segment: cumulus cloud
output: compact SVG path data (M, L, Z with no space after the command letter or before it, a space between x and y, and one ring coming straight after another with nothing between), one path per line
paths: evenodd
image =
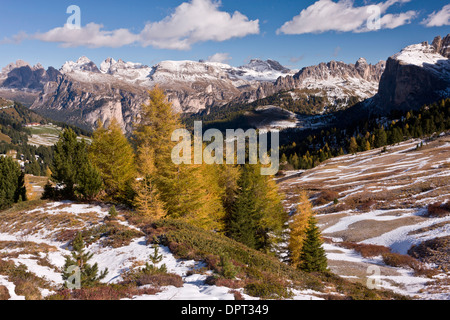
M207 58L207 61L210 62L228 63L232 58L229 53L217 53Z
M75 29L67 25L63 27L56 28L44 33L39 33L30 37L32 38L47 42L54 42L61 43L61 46L66 47L73 47L84 46L92 48L105 47L111 47L115 48L131 44L139 40L139 36L130 32L128 29L117 29L113 31L109 31L103 30L103 25L92 23L90 23L80 29Z
M245 16L237 11L232 14L219 10L220 2L215 2L211 0L193 0L190 2L185 2L175 9L175 12L161 21L147 24L141 34L141 43L145 46L152 46L167 49L178 49L183 50L188 49L195 43L207 41L223 41L238 37L243 37L252 34L259 34L259 20L250 20Z
M450 4L449 4L445 6L439 11L438 12L434 12L428 16L428 18L421 22L426 26L429 27L438 27L443 26L450 25Z
M329 31L350 32L366 32L381 29L392 29L408 23L417 16L417 12L413 11L409 11L397 14L386 14L386 11L396 3L405 3L411 0L390 0L373 5L355 6L353 0L338 0L337 2L330 0L320 0L303 10L291 20L285 23L282 27L277 30L277 34L292 34L321 33ZM375 19L379 15L379 19Z
M151 46L164 49L189 50L196 43L208 41L225 41L231 39L259 33L259 20L251 20L241 13L237 11L231 14L220 10L221 1L207 0L193 0L183 3L176 8L173 13L162 20L157 22L148 22L140 33L133 33L127 29L118 29L110 31L105 30L102 24L90 23L81 28L75 29L67 25L53 29L47 32L35 34L25 37L42 41L60 43L64 47L74 47L83 46L95 48L100 47L119 47L132 44L136 44L144 47Z

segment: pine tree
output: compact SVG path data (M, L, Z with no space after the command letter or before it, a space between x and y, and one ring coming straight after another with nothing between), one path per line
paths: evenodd
M95 167L88 161L80 170L78 176L78 182L77 191L86 199L93 199L102 190L103 186L103 181L100 174L99 170Z
M306 236L305 240L303 244L302 251L300 257L301 262L299 266L300 269L306 272L323 272L327 270L327 258L325 252L323 248L323 240L322 242L320 231L316 224L316 220L314 216L310 216L308 224L308 228L306 232Z
M227 227L227 234L230 238L243 243L252 248L260 250L268 250L273 243L277 241L283 230L283 226L286 221L287 217L282 205L281 199L276 183L269 177L260 175L260 165L244 165L238 183L238 192Z
M68 197L73 197L75 193L75 186L77 182L78 169L82 164L84 160L80 154L82 151L78 142L76 134L70 129L66 129L62 133L59 140L55 146L52 169L51 167L52 175L51 180L58 184L63 184L64 192Z
M260 217L260 216L256 208L256 200L252 191L248 185L241 182L241 189L239 195L234 204L227 228L227 236L251 248L258 249L259 245L258 246L257 234L258 228L257 221Z
M375 131L375 148L379 148L384 146L387 145L387 136L386 131L385 131L383 126Z
M301 256L303 248L304 243L307 236L307 231L309 224L310 217L313 216L312 206L308 198L306 191L302 191L300 194L299 203L297 207L297 211L291 221L289 225L290 229L290 235L288 247L290 254L290 261L295 268L301 264Z
M78 233L72 244L73 249L72 254L66 257L64 268L62 275L63 280L67 281L74 274L68 271L70 267L74 266L79 268L80 281L81 287L92 287L97 285L107 276L108 272L107 268L99 274L98 265L97 263L91 266L88 262L93 257L92 253L85 252L85 244L81 233Z
M100 190L101 186L101 182L98 170L94 168L88 158L86 141L77 142L77 136L72 129L65 129L61 135L59 140L55 146L53 161L51 170L52 172L51 180L57 184L62 186L64 196L70 198L74 198L77 192L88 198L95 196Z
M108 197L120 201L128 202L132 200L133 195L132 190L132 184L136 177L136 172L134 151L129 143L116 119L113 119L108 128L104 128L101 122L99 123L97 129L94 131L92 143L89 149L89 157L93 165L98 168L105 186L105 191Z
M4 209L10 206L14 203L22 201L26 201L26 192L24 175L19 166L12 158L8 157L0 157L0 210Z

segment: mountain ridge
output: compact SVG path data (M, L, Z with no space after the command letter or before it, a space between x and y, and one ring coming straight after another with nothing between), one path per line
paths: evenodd
M30 108L44 115L67 121L86 129L93 129L98 119L107 124L116 117L125 132L131 133L133 122L139 119L139 107L147 101L147 91L157 84L165 91L176 112L187 114L196 114L214 107L221 107L231 103L251 103L284 91L292 91L292 99L297 99L297 94L318 96L327 99L322 112L344 110L356 101L362 102L369 113L383 113L395 109L420 108L423 104L436 101L449 95L448 64L450 34L443 38L436 37L432 44L424 43L410 46L389 58L376 64L370 64L363 57L350 64L339 61L332 61L292 71L273 60L254 59L240 68L217 62L193 61L162 61L151 67L143 64L107 58L98 66L84 55L76 61L67 61L59 70L49 67L46 71L40 64L33 67L20 60L3 68L0 78L0 93L6 92L8 98L27 93L33 102Z

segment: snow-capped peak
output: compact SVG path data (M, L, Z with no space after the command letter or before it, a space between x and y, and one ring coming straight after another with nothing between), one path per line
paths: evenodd
M62 67L60 70L61 73L70 73L78 71L85 71L98 73L99 71L95 63L85 56L81 56L76 62L71 61L67 61Z
M141 64L140 63L126 62L121 59L120 59L116 61L116 60L112 58L108 58L100 64L100 71L103 73L112 74L110 75L119 74L123 74L128 72L129 71L133 73L135 70L140 69L149 69L149 67Z
M76 63L79 65L83 65L88 64L92 62L90 59L85 56L83 56L79 58Z
M259 72L268 72L272 71L285 72L286 74L290 70L282 66L279 62L272 60L268 60L264 61L260 59L253 59L248 63L240 68L253 70Z
M443 62L449 59L437 53L436 53L434 48L426 42L419 44L411 45L405 48L400 52L391 57L401 62L404 64L408 64L423 67L425 64L434 65L441 61Z

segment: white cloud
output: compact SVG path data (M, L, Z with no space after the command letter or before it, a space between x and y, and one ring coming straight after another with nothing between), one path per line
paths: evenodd
M408 23L418 15L415 11L410 11L397 14L386 14L386 11L393 5L397 3L405 3L411 0L390 0L373 5L355 6L353 0L338 0L337 2L330 0L319 0L299 13L300 14L284 24L281 28L277 30L277 34L283 33L288 34L322 33L328 31L351 32L367 32L375 30L369 27L369 24L379 12L380 16L378 29L392 29Z
M73 29L66 25L66 26L53 29L45 33L39 33L32 36L32 38L47 42L55 42L60 43L64 47L73 47L84 46L93 48L104 47L111 47L115 48L134 43L139 39L139 36L132 33L126 29L119 29L112 31L108 31L102 30L104 26L94 23L90 23L79 29Z
M183 50L188 49L195 43L207 41L223 41L238 37L243 37L252 34L259 34L259 20L254 20L250 21L246 16L237 11L231 14L219 10L220 2L215 2L211 0L193 0L190 2L186 2L177 7L173 14L158 22L148 23L140 35L140 41L145 46L152 46L167 49L178 49Z
M37 39L43 41L60 43L64 47L74 47L83 46L95 48L100 47L119 47L136 43L144 47L149 46L166 49L186 50L196 43L208 41L225 41L231 39L259 33L259 20L250 20L244 15L237 11L232 14L220 10L221 1L207 0L190 0L190 2L185 2L178 6L171 15L158 22L148 22L140 33L133 33L127 29L118 29L110 31L104 30L102 24L90 23L80 29L74 29L67 26L55 28L47 32L26 36L26 38Z
M217 53L207 58L207 61L210 62L228 63L232 58L229 53Z
M428 18L421 22L426 26L429 27L438 27L443 26L450 25L450 4L449 4L445 6L439 11L438 12L434 12L428 16Z

